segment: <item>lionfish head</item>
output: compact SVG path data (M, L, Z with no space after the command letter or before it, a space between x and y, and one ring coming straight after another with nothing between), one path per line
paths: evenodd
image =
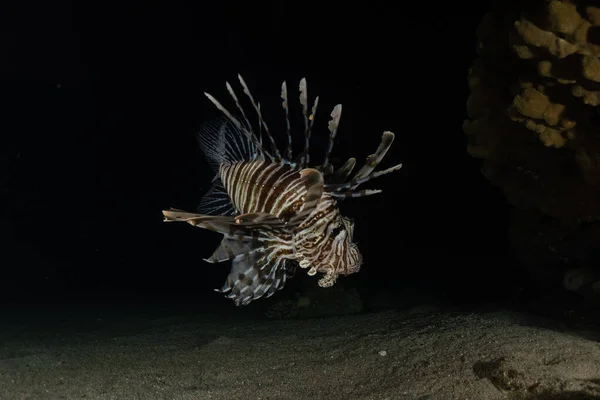
M345 263L345 267L342 273L346 275L349 274L354 273L359 271L362 264L363 259L357 244L353 242L354 228L354 221L346 217L342 217L343 231L345 231L344 239L345 243L346 252Z
M328 287L333 285L339 275L348 275L359 271L362 264L362 256L357 245L353 240L354 227L354 223L351 219L338 215L330 225L325 234L326 239L325 243L320 246L320 250L315 258L306 257L301 259L299 263L300 267L305 268L309 268L308 275L314 275L318 272L324 274L318 282L319 286L324 287ZM307 253L312 250L306 249Z

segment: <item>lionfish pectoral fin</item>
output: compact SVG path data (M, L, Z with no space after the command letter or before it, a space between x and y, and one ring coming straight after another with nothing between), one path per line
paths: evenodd
M270 257L271 253L277 250L274 248L258 246L245 253L240 254L233 258L231 270L225 283L222 288L214 290L225 294L225 296L233 300L236 306L247 305L252 301L264 297L269 297L279 290L283 288L287 279L293 271L286 259L279 257Z
M301 223L317 206L324 192L324 179L322 174L318 170L311 168L307 168L300 171L300 175L303 177L307 191L305 196L303 208L298 213L291 217L288 222L288 226L293 226Z
M268 213L258 212L253 213L243 214L235 217L235 223L238 225L249 228L267 227L282 226L285 224L281 219L274 215Z
M190 225L217 232L227 235L238 235L251 236L251 234L246 227L236 224L234 216L213 216L187 212L174 209L169 210L163 210L164 222L186 222Z
M165 212L170 213L188 213L184 210L175 208L172 208L172 207L168 210L163 211L163 216Z
M189 219L194 218L199 216L199 214L187 212L179 209L173 208L168 209L170 210L163 210L162 213L164 217L164 222L187 222Z

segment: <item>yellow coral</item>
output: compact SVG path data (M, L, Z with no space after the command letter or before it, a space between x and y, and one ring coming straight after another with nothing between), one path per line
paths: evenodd
M469 138L468 151L472 156L484 159L483 171L492 182L502 187L510 201L518 205L536 208L569 224L600 220L600 134L600 111L597 107L600 103L600 7L590 6L588 2L560 0L532 0L525 5L518 0L497 2L497 7L483 18L477 30L478 44L478 56L469 72L468 82L471 93L467 103L468 119L462 127Z

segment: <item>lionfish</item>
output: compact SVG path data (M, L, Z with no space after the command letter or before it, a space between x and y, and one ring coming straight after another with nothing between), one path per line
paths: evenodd
M308 275L322 274L318 281L319 287L331 287L339 276L358 272L362 263L362 255L353 240L354 222L340 213L338 201L350 197L354 198L380 193L382 190L356 190L360 185L377 177L401 169L401 164L379 171L374 171L394 141L394 133L387 131L383 133L381 142L375 153L367 157L365 164L350 178L356 163L356 158L350 158L337 170L329 163L342 111L342 104L335 105L328 124L329 138L323 161L319 166L310 167L309 145L319 98L315 98L309 112L306 78L300 79L299 96L304 122L304 149L293 161L291 127L289 115L287 83L283 81L281 95L287 130L287 145L284 155L280 152L262 114L260 103L256 102L243 78L238 74L239 81L256 115L256 127L252 124L231 85L226 81L226 87L240 114L236 117L208 92L204 95L225 115L221 119L204 125L198 134L200 146L208 162L216 172L211 188L201 201L196 213L173 209L162 211L166 222L181 221L223 234L222 242L206 262L215 263L232 260L231 270L223 287L215 290L232 299L237 306L244 305L262 297L269 297L282 288L298 266L307 270Z

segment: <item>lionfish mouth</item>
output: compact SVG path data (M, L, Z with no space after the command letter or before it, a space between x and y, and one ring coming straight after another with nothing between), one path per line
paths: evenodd
M350 158L336 170L330 161L342 113L342 104L334 106L328 123L329 141L322 163L311 167L310 140L316 118L319 98L315 98L310 109L306 78L299 82L299 101L302 108L304 147L294 159L292 152L292 138L288 104L288 90L286 81L281 85L281 100L285 115L287 144L284 151L280 151L263 116L263 110L255 100L243 78L238 74L239 82L256 115L256 124L252 124L232 86L226 81L226 88L240 115L234 115L213 96L205 92L206 97L222 112L225 118L204 124L197 136L204 155L216 174L210 190L204 195L195 213L174 209L162 211L166 222L183 222L222 234L222 242L207 261L212 263L232 261L231 269L223 287L217 290L233 300L236 305L245 305L258 298L269 297L282 288L299 265L310 275L322 274L318 285L325 287L333 285L339 275L357 272L364 261L357 246L352 242L354 223L341 215L337 201L380 193L382 190L358 190L359 186L375 178L399 170L402 163L380 171L375 171L394 141L394 134L389 131L383 132L381 141L375 153L367 157L365 164L352 176L357 159Z

